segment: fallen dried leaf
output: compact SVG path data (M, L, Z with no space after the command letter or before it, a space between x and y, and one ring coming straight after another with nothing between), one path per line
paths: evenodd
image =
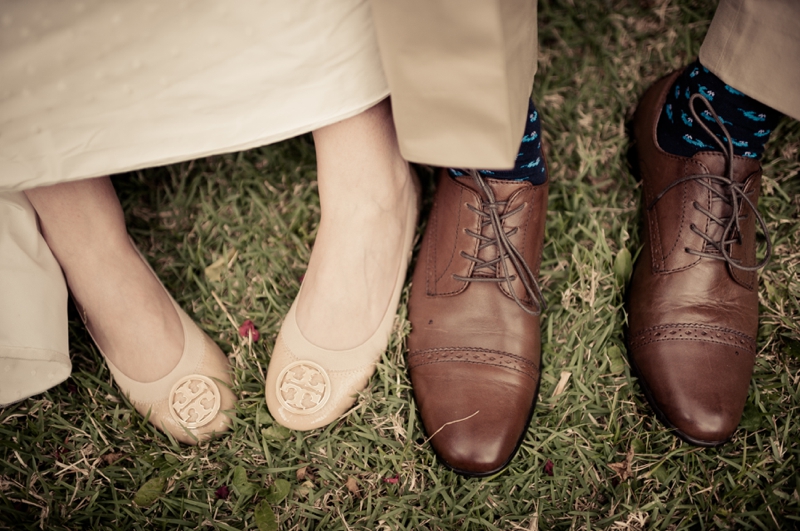
M101 459L106 465L110 465L118 461L126 456L126 454L122 452L112 452L102 456Z
M632 463L634 455L634 450L632 445L628 451L625 459L620 462L607 464L617 475L620 481L625 481L628 479L633 477L632 467Z
M314 469L309 466L304 466L296 472L297 480L298 482L302 482L305 480L308 482L313 482L315 479Z
M355 496L360 496L360 490L357 481L353 476L349 476L345 484L348 490Z

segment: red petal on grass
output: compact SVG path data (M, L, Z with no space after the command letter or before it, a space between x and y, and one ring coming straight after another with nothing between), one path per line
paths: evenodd
M215 490L215 495L217 499L219 499L226 500L229 496L229 488L224 485Z
M397 473L396 475L387 478L383 478L384 483L397 484L399 481L399 476Z
M545 474L549 476L553 476L554 474L553 470L554 466L552 461L548 459L545 464L543 469Z
M240 336L246 338L252 335L252 340L255 342L259 340L260 334L254 323L248 319L242 323L238 331Z

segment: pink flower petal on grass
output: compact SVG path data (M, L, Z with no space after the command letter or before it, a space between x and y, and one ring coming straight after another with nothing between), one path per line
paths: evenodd
M252 340L255 342L259 340L260 334L258 330L252 321L248 319L240 326L238 331L240 336L244 338L250 337L252 334Z

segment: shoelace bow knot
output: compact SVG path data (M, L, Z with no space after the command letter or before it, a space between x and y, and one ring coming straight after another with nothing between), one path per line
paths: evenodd
M696 181L705 187L714 195L714 199L721 200L731 206L731 215L727 217L718 217L695 202L692 206L724 229L719 240L715 240L694 225L689 226L691 230L698 235L720 254L715 254L686 248L687 253L702 257L724 261L731 267L744 271L755 271L767 265L772 252L772 244L766 223L744 190L745 185L734 180L733 171L734 147L731 135L711 105L707 98L699 94L693 94L690 99L690 110L695 122L719 145L725 158L726 175L700 174L686 176L673 182L657 195L646 209L652 210L657 202L672 188L688 181ZM732 244L741 243L741 230L740 221L748 217L741 214L743 204L749 205L766 239L767 249L764 258L754 266L743 265L740 260L731 257L729 249ZM727 138L727 145L721 141L699 117L694 107L694 102L701 100ZM709 181L717 183L719 187L713 186Z
M525 207L522 205L507 212L502 212L507 206L507 201L496 201L495 194L476 170L466 170L472 176L483 195L480 210L468 204L468 208L482 219L480 233L467 229L466 232L480 241L478 252L490 246L497 246L498 256L490 260L485 260L461 251L461 256L475 263L473 273L480 270L497 271L496 264L501 264L502 272L495 273L494 276L466 276L453 275L454 279L467 282L487 282L506 283L509 292L516 303L522 310L531 315L539 315L547 307L540 287L533 273L521 253L508 238L518 231L517 226L506 232L503 228L503 220L521 211ZM532 302L532 307L521 300L514 287L513 282L518 277L510 272L507 260L511 262L521 281L525 294ZM488 226L492 227L495 236L490 237L483 234L483 229Z

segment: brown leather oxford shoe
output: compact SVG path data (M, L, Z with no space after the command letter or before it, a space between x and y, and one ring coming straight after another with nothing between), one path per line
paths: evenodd
M540 331L539 314L544 303L536 280L541 257L547 202L547 183L533 186L530 182L485 179L475 172L453 180L443 170L415 269L409 307L412 329L408 339L410 376L423 425L440 460L459 474L478 476L493 474L506 466L524 438L536 400L540 371Z
M766 234L766 226L756 210L762 170L759 161L734 155L731 143L721 145L724 152L700 152L689 158L668 154L657 145L656 126L667 93L679 71L653 84L640 102L634 123L643 187L643 249L635 266L628 296L628 354L649 402L664 423L688 443L714 447L727 441L736 429L744 408L755 358L758 309L756 270L767 263L756 261L756 221ZM702 103L713 113L709 102L697 94L693 106ZM767 258L772 249L767 234ZM718 124L722 133L728 136L724 124Z

